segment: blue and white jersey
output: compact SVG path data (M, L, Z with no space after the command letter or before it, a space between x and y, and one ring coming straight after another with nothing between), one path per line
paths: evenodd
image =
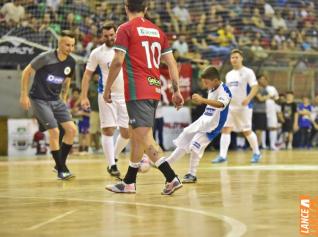
M232 93L233 97L230 105L230 109L233 110L237 110L241 109L246 108L246 107L242 105L243 100L246 98L249 93L252 86L258 85L255 74L253 70L244 66L238 70L233 69L227 73L225 78L226 80L226 84L229 88ZM253 108L251 104L248 104L249 108Z
M96 69L99 75L99 80L98 91L101 95L103 93L106 82L109 72L110 65L114 56L115 52L113 48L108 47L104 44L103 44L92 51L89 57L86 67L89 71L93 71L93 73ZM113 96L124 96L124 84L122 68L121 70L118 75L118 76L114 82L111 89L111 92Z
M189 126L193 132L210 132L214 130L221 130L227 118L229 106L232 96L230 89L223 83L221 83L219 87L217 89L213 90L209 90L208 97L208 99L215 100L220 102L225 105L224 106L223 108L216 108L209 105L207 105L205 110L203 114L201 115L199 119Z

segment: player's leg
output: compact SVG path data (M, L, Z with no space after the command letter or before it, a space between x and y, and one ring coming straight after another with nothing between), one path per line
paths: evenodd
M236 123L236 115L235 111L231 110L229 110L228 116L223 128L220 140L220 151L218 156L213 160L212 159L212 163L221 163L227 161L227 157L228 151L231 141L231 133Z
M212 131L209 136L205 133L196 133L191 142L190 148L191 150L190 155L189 168L188 172L184 177L182 181L184 183L195 183L197 180L196 173L197 175L197 169L199 165L200 160L202 157L206 148L209 144L220 132L221 131Z
M119 155L122 151L127 145L129 141L129 137L130 137L128 125L129 123L129 118L125 101L123 100L125 99L121 99L116 101L117 117L117 124L120 128L119 129L120 132L115 143L115 159L117 159Z
M116 165L115 160L114 138L113 137L114 132L117 126L116 117L116 108L114 104L115 103L106 103L103 98L101 94L98 97L99 114L100 118L100 124L102 132L101 137L101 143L104 155L107 162L107 170L110 175L117 177L121 174L120 173Z
M224 127L222 130L222 132L220 142L220 149L219 156L217 156L213 161L212 159L212 163L221 163L227 161L227 157L228 151L231 141L231 137L232 127Z

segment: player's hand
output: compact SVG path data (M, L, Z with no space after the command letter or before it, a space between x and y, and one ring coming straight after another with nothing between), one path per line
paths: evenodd
M294 124L293 128L294 132L296 132L300 129L299 128L298 124Z
M88 110L90 107L90 102L88 98L86 97L82 98L81 99L81 106L84 110Z
M246 106L250 103L250 99L246 98L242 101L242 105L244 106Z
M29 110L30 106L31 108L30 98L27 96L21 96L20 99L20 103L21 107L25 110Z
M192 98L193 102L198 103L196 104L201 104L202 98L202 96L198 94L196 94L196 93L192 95Z
M106 103L112 103L111 95L111 91L109 90L105 90L103 94L103 97Z
M180 92L181 91L176 91L178 92L174 92L172 96L172 102L177 110L178 110L183 106L184 102L184 100Z

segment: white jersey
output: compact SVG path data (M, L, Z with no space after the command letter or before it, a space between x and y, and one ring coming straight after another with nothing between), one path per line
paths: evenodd
M194 122L184 129L182 133L173 141L176 146L183 149L187 152L193 151L197 153L202 158L205 149L208 145L221 131L226 121L229 109L229 104L231 100L232 95L229 89L226 85L222 83L216 90L210 90L208 94L208 99L216 100L224 104L224 108L215 108L209 105L207 105L204 113Z
M197 130L197 132L209 132L218 128L218 127L222 128L226 120L228 112L228 106L231 100L232 96L230 91L228 87L223 83L222 82L218 88L214 90L210 90L208 94L208 99L213 100L215 100L220 102L225 105L224 106L223 108L215 108L209 105L207 105L204 112L199 119L189 126L193 129Z
M234 110L243 109L245 106L242 105L243 100L246 98L250 91L250 88L258 84L256 77L252 69L251 69L244 66L241 69L237 70L233 69L227 73L225 78L226 80L226 84L229 88L232 94L232 100L230 106L230 110ZM251 104L247 105L251 108Z
M267 113L276 114L277 112L276 104L275 99L276 101L279 97L279 96L278 92L275 87L273 86L268 85L266 88L266 90L268 93L272 98L266 100L266 111Z
M110 48L105 45L107 44L103 44L92 51L89 57L86 68L87 69L94 72L97 68L97 71L99 75L99 80L98 91L101 95L102 94L104 90L109 72L110 65L115 54L114 48ZM112 95L117 96L124 96L124 85L123 74L122 69L121 69L118 75L111 88L111 91Z

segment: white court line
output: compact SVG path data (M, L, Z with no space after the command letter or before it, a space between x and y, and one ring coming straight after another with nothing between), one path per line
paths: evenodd
M316 171L318 170L318 166L316 165L260 165L254 164L256 165L240 166L219 166L203 167L198 169L207 170L256 170L275 171Z
M238 237L242 236L246 233L247 229L245 224L235 219L225 215L199 210L188 208L171 206L158 204L145 203L131 202L118 201L98 200L89 200L73 198L67 199L69 198L58 198L36 197L20 197L0 196L0 198L24 199L37 199L54 200L75 201L86 202L101 203L116 204L123 205L127 205L138 206L162 208L191 213L197 214L218 219L225 222L230 226L230 231L224 237ZM73 210L72 212L77 211ZM119 194L114 194L117 195Z
M44 222L34 225L30 227L26 228L26 230L35 230L43 226L53 222L60 219L77 211L78 210L71 210L73 211L69 211L65 213L50 219Z

